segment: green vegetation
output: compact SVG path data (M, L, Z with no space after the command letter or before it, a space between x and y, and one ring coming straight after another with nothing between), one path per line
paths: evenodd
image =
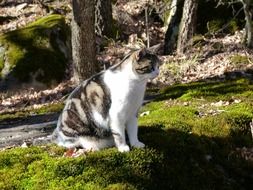
M239 29L239 27L237 21L234 19L233 19L228 22L225 21L221 19L217 19L219 20L212 20L207 23L207 27L208 31L210 34L214 34L222 32L233 34Z
M41 114L57 112L61 112L64 106L64 103L56 103L54 104L46 105L41 107L41 108L34 109L24 110L15 111L7 113L4 113L0 115L0 121L8 121L14 119L26 117L30 115L32 115L37 114L35 115Z
M223 189L229 190L248 189L252 187L253 160L246 160L240 150L244 147L248 148L253 146L249 124L253 117L253 82L245 78L221 82L198 82L187 84L180 84L168 87L159 91L160 93L156 99L142 108L141 112L149 111L148 115L140 117L139 122L140 128L139 132L140 140L146 144L146 149L133 149L128 153L120 153L114 148L92 153L76 158L61 157L66 150L52 145L44 147L16 148L0 152L0 189L86 189L113 189L117 190L156 189L178 189L182 190Z
M205 44L205 40L203 35L196 35L192 37L192 43L196 48L196 46L199 47L203 46Z
M251 64L249 63L253 61L247 56L239 55L234 55L230 57L230 60L232 64L237 65L245 65L249 64Z
M26 82L32 79L32 75L37 81L49 84L53 81L60 81L64 76L65 71L66 67L66 57L62 51L62 48L66 48L66 43L69 30L65 23L64 17L60 15L50 15L40 19L29 25L24 28L13 31L0 36L0 72L3 68L4 64L8 64L10 70L6 73L2 73L2 77L8 76L10 71L12 75L21 81ZM6 59L5 63L3 63L3 59ZM61 44L58 44L60 40ZM2 57L5 55L5 58Z

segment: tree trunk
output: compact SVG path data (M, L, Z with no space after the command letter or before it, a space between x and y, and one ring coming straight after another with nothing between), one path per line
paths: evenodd
M179 28L180 20L182 16L182 8L184 0L172 0L172 2L169 8L170 10L170 14L167 20L166 19L167 29L165 36L164 54L166 55L170 54L174 51L176 47L176 43L178 36L178 32Z
M92 75L98 72L98 66L95 57L96 53L95 34L95 25L94 27L95 19L95 1L85 0L72 0L73 12L73 16L71 24L72 36L72 49L74 77L75 82L78 83L88 78Z
M252 4L251 0L241 0L241 1L243 5L245 16L245 22L246 20L245 29L245 35L244 40L246 44L247 47L249 48L253 48L253 44L252 27L252 13L250 9L250 5Z
M196 25L197 16L198 0L186 0L184 3L183 11L183 15L181 21L179 29L179 35L177 45L177 52L178 54L182 54L185 53L187 47L191 45L191 38L192 38L195 31Z
M95 13L95 30L97 35L100 36L104 36L111 37L113 36L112 27L113 23L112 14L112 7L111 0L96 0Z

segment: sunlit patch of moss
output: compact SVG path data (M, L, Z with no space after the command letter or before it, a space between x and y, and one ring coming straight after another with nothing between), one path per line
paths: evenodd
M30 115L39 114L44 114L48 113L61 112L64 106L64 103L55 103L57 104L52 104L43 106L40 108L28 110L22 110L9 113L4 113L0 115L0 121L6 121L19 118L26 117Z
M64 107L64 103L62 102L58 102L60 103L52 104L51 104L47 106L47 105L33 111L35 115L36 114L42 114L47 113L58 112L62 111L63 107Z
M213 137L227 138L230 134L230 130L231 126L222 118L216 115L217 116L209 116L200 118L194 122L192 129L192 131L193 133L201 136L202 135L212 138Z
M230 99L234 97L242 98L246 96L251 96L253 88L253 86L250 80L248 79L235 79L237 80L233 80L222 82L196 82L188 84L180 84L169 87L161 90L161 94L160 99L165 99L169 98L178 99L185 101L194 99L198 99L203 98L211 101L218 100L225 100Z
M124 154L120 153L114 149L110 149L100 152L90 153L85 156L77 158L67 158L59 157L59 155L53 155L47 153L46 149L36 148L33 148L26 149L14 149L0 153L0 160L4 161L0 170L1 179L5 179L0 184L1 190L9 184L10 188L27 189L67 189L71 187L71 189L106 189L110 188L117 189L141 189L139 188L150 189L153 187L159 187L160 185L155 183L154 175L159 175L159 168L162 164L163 156L154 150L150 149L133 149L130 153ZM17 174L13 176L13 170L6 170L8 167L23 170L17 180ZM16 183L10 183L12 179L6 177L12 175L15 180L16 178ZM19 162L16 156L19 152Z
M150 114L142 117L140 117L139 122L140 125L152 126L153 125L163 126L163 128L172 128L186 132L190 132L191 130L192 124L196 118L197 111L195 108L191 107L187 107L177 106L169 107L164 104L164 102L155 102L148 105L141 111L150 111Z

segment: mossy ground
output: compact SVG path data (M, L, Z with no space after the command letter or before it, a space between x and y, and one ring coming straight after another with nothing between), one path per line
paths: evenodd
M187 84L179 84L160 90L160 96L154 101L144 106L141 112L150 111L150 114L140 117L139 122L140 127L139 137L146 145L146 149L133 149L128 153L120 153L114 148L88 154L78 158L63 158L64 149L51 145L44 147L16 148L0 152L0 189L129 189L185 189L189 190L204 189L250 189L253 184L253 163L244 159L236 148L253 146L249 124L253 116L253 83L247 79L236 79L232 81L216 82L199 82ZM216 103L221 101L230 103L217 106Z
M67 37L69 34L69 30L65 23L64 17L60 15L53 14L42 18L21 29L16 30L5 34L0 37L0 44L5 50L5 59L8 63L10 67L10 71L12 75L22 82L28 82L31 80L31 76L34 75L36 80L43 83L48 84L55 81L59 82L63 79L66 68L67 61L66 57L61 50L58 43L60 40L63 44L67 42ZM3 55L0 54L0 72L4 66L3 59Z
M28 117L28 116L33 115L43 114L50 113L61 112L64 106L64 103L60 102L58 103L56 103L43 106L39 108L26 110L27 109L23 110L15 111L6 113L2 113L0 116L0 122L4 122L9 121L13 119Z

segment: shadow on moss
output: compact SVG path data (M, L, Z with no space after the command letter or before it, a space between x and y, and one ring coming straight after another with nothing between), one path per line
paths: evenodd
M241 159L240 155L236 155L234 152L235 145L233 136L225 138L211 138L203 135L201 136L172 129L167 129L163 126L153 126L151 127L142 127L140 131L141 139L145 142L147 146L160 152L165 156L165 162L163 167L160 171L164 179L159 179L160 188L163 189L248 189L252 184L253 177L250 172L253 168L253 164L242 159Z
M187 84L180 84L165 88L160 91L161 92L160 97L157 98L158 101L168 99L170 98L175 99L189 100L193 98L201 98L203 97L207 99L222 99L231 97L236 94L241 95L246 92L251 92L253 89L253 85L251 79L240 77L239 78L228 80L223 81L219 81L201 82L195 82ZM253 96L253 92L251 95Z

